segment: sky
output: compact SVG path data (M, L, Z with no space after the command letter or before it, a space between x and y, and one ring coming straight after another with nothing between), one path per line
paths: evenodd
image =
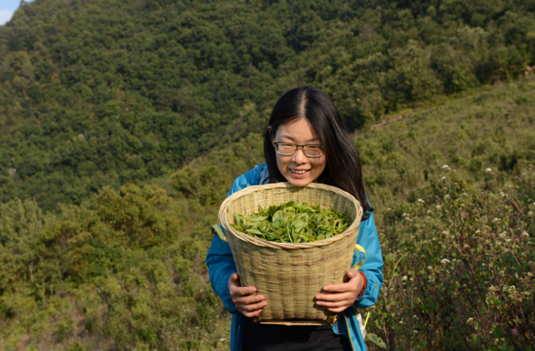
M19 7L20 3L20 0L0 0L0 25L3 25L8 22L11 18L15 10ZM25 1L28 2L30 1Z

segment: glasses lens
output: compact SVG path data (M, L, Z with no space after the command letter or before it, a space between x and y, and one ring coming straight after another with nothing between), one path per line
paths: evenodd
M296 147L292 144L281 143L277 143L276 145L277 147L277 151L282 154L285 155L292 155L295 153Z
M308 145L304 147L305 154L310 157L318 157L323 155L323 151L321 146L313 145Z

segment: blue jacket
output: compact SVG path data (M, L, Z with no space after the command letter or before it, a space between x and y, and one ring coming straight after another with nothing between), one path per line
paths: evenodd
M237 272L229 244L215 235L208 253L206 260L213 289L222 300L227 310L232 314L231 337L231 351L242 351L243 330L246 317L238 312L230 297L228 286L228 281L231 274ZM354 303L354 307L359 308L371 307L377 301L383 281L382 267L383 263L380 245L373 216L371 213L369 218L365 221L361 222L357 242L366 250L367 258L364 264L360 269L366 276L368 283L362 299ZM349 338L354 351L367 349L365 345L356 316L355 308L348 308L343 313L333 327L333 332L339 335L344 335ZM261 164L256 166L248 172L236 178L227 196L232 194L249 186L260 184L261 174L265 174L267 170L266 164ZM359 252L355 251L353 261L353 266L360 261Z

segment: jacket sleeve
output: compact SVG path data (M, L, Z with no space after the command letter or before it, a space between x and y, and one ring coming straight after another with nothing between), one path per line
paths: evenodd
M230 247L228 243L220 239L218 235L215 235L211 245L206 259L206 263L209 269L209 275L212 287L215 293L220 297L229 313L235 314L237 310L230 296L228 286L228 281L231 274L237 272Z
M233 314L238 312L230 296L228 286L228 281L231 275L237 271L230 247L228 243L220 239L218 235L215 235L207 255L206 262L209 269L209 275L211 284L214 291L222 300L228 312ZM236 178L232 185L227 197L238 191L243 189L251 185L256 185L258 182L259 175L264 165L263 164L255 166L251 171Z
M383 285L383 260L377 231L373 215L371 213L369 218L361 223L359 231L359 235L356 242L366 250L366 256L359 252L355 251L353 259L353 265L357 264L362 258L366 261L364 264L359 270L363 272L367 279L367 286L365 290L364 295L361 300L355 302L354 306L358 308L364 308L369 307L375 304L379 296L381 286Z

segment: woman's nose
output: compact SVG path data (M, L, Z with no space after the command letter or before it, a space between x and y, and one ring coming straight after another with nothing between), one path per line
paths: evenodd
M306 162L307 157L305 155L302 147L298 147L295 153L294 153L292 161L295 163L299 163L298 164Z

